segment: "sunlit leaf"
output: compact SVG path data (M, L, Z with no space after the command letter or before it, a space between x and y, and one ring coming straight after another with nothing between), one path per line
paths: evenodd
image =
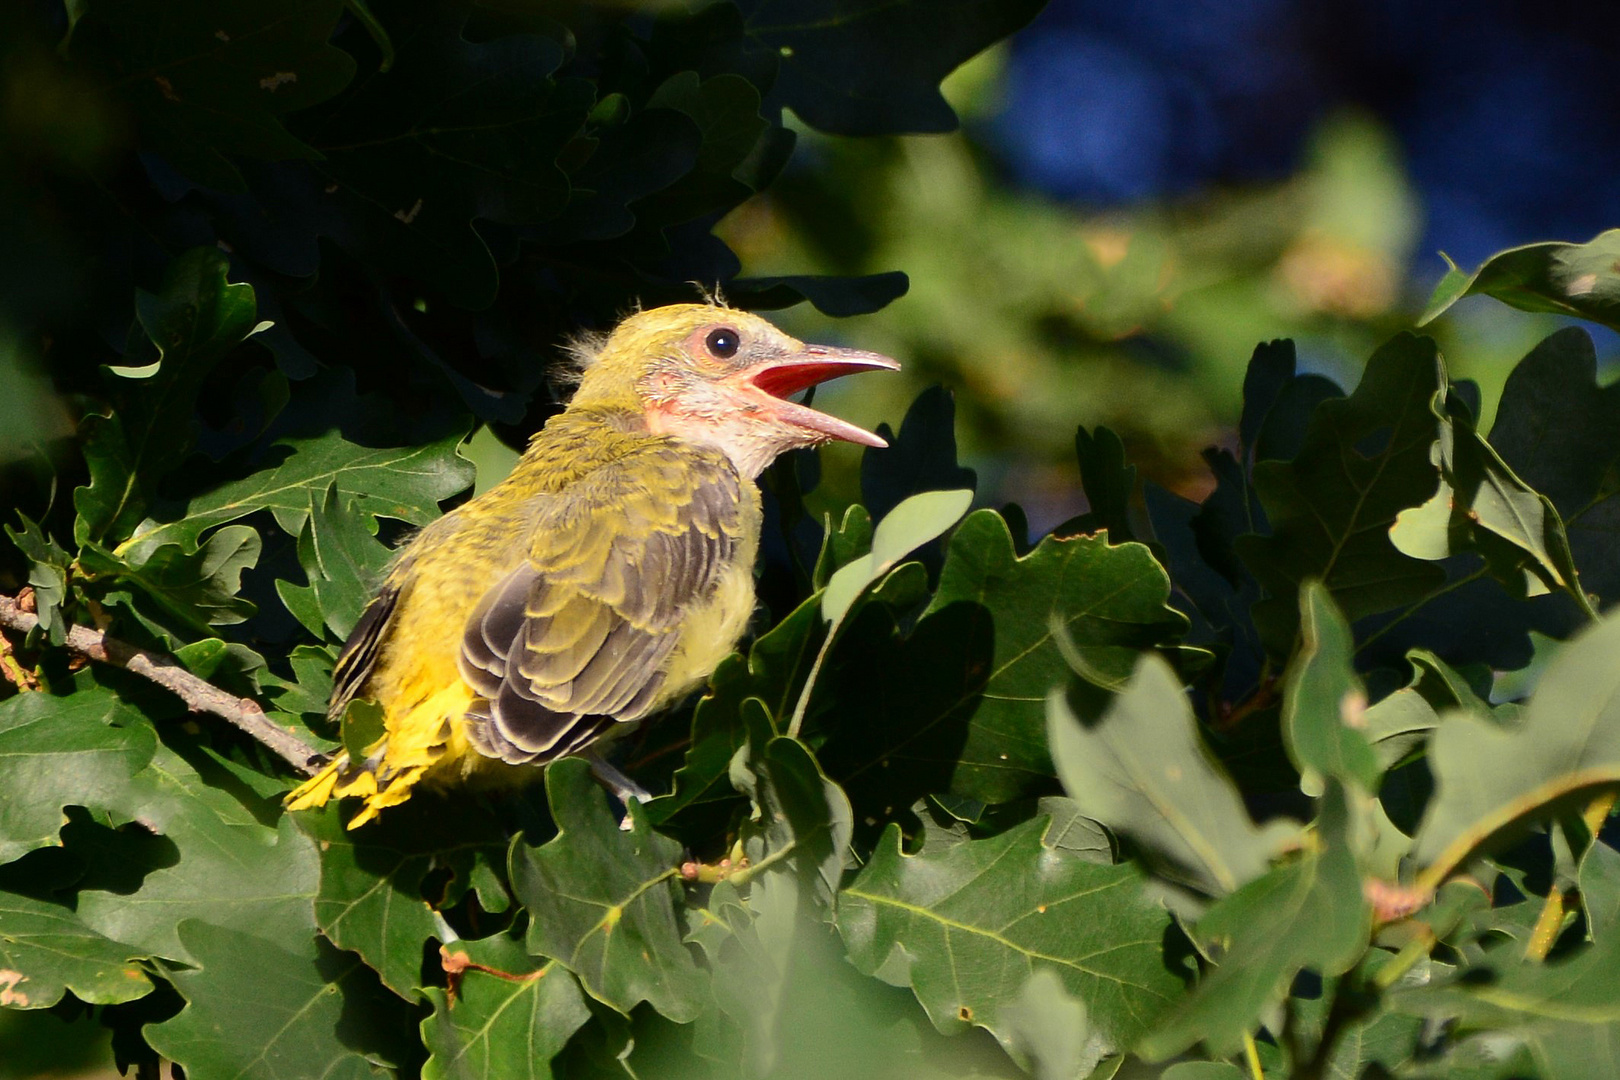
M626 1013L643 1000L671 1019L686 1022L700 1013L705 980L683 942L675 913L680 894L678 870L682 857L678 844L653 832L637 807L629 812L640 819L632 829L621 830L603 791L592 782L585 762L569 757L547 767L547 795L560 835L538 848L517 839L510 852L510 874L515 894L531 913L526 945L537 955L555 958L575 974L590 994Z
M1053 690L1048 700L1048 731L1057 772L1079 811L1135 841L1168 877L1214 896L1227 893L1263 874L1283 845L1297 840L1297 827L1284 821L1262 828L1252 822L1237 790L1201 740L1182 685L1164 660L1149 653L1143 657L1129 682L1099 717L1078 717L1063 689Z
M938 854L904 855L896 827L887 830L860 876L841 895L838 924L856 967L889 983L911 986L937 1028L948 1033L977 1025L1003 1035L1002 1007L1012 1003L1033 972L1054 972L1067 992L1083 1003L1093 1023L1110 1046L1123 1047L1138 1038L1171 1001L1181 984L1162 964L1158 946L1167 916L1145 895L1141 873L1130 866L1103 866L1066 856L1043 842L1049 822L1039 817L991 838L958 844Z
M1620 782L1620 669L1614 662L1620 654L1620 617L1610 617L1576 637L1553 661L1533 697L1516 722L1504 724L1465 711L1447 714L1429 742L1429 759L1437 787L1415 838L1414 858L1425 868L1422 881L1432 887L1450 873L1470 852L1524 816L1547 812L1549 805L1584 788Z

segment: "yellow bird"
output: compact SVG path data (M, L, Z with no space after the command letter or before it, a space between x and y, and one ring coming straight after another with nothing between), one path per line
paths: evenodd
M754 608L753 568L762 525L757 475L782 452L839 439L882 448L880 437L786 398L840 374L900 366L874 353L803 344L756 316L719 305L687 304L648 310L625 319L598 348L581 348L582 377L568 408L537 433L507 479L423 529L398 553L379 591L352 632L337 662L329 714L340 718L355 698L373 699L383 710L384 733L357 762L342 753L287 797L290 809L302 809L351 795L365 800L350 829L408 798L417 783L526 782L533 766L578 752L671 704L701 683L734 647Z

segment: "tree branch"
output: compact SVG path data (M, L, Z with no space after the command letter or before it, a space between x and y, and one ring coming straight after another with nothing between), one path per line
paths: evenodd
M221 717L272 751L303 775L313 775L321 753L269 719L257 702L230 694L188 672L173 659L136 648L88 627L75 625L69 629L65 645L71 652L95 661L121 667L166 688L182 699L191 710ZM0 627L25 634L39 624L37 615L23 609L16 598L0 594Z

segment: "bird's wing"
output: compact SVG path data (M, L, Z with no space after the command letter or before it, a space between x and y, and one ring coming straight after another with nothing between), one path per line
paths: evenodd
M562 493L541 497L528 559L485 595L464 628L460 664L465 681L487 702L471 714L470 737L483 752L512 762L551 760L581 748L614 722L640 719L660 703L664 663L679 641L682 617L693 602L708 598L731 560L743 526L742 480L725 458L656 444L593 472Z
M333 670L333 689L328 708L328 716L332 719L341 718L349 704L374 669L382 644L386 637L400 597L399 576L393 573L375 597L367 604L343 645Z

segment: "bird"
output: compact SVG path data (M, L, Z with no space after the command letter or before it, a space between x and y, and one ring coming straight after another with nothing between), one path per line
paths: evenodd
M507 478L426 526L399 549L338 655L327 715L341 721L354 701L372 701L382 712L382 733L355 758L344 749L286 797L289 809L315 808L335 798L363 800L347 827L358 828L418 789L521 785L539 775L535 767L571 754L589 757L603 782L622 795L646 796L604 760L601 744L692 693L738 644L755 606L753 570L763 522L758 476L780 453L838 440L882 449L879 435L789 399L798 392L843 374L900 368L895 360L867 351L805 344L756 315L714 301L649 308L625 317L608 335L575 342L579 384L566 407L537 431Z

